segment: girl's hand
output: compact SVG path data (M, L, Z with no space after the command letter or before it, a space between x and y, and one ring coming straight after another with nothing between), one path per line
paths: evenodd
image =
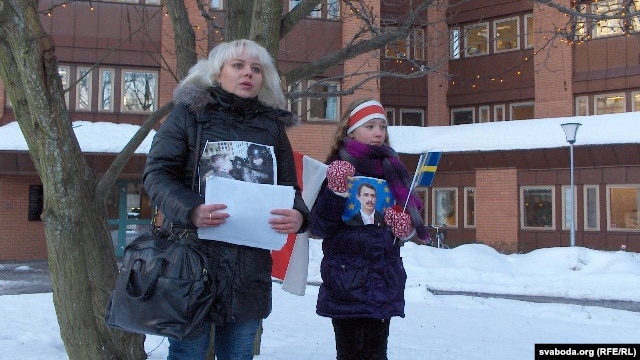
M327 169L327 174L326 174L328 186L329 189L336 193L347 193L347 181L348 177L352 177L355 173L355 169L353 165L345 161L337 160L330 163Z
M300 229L302 225L304 220L302 214L298 210L292 209L275 209L270 212L274 215L279 215L270 219L269 223L272 229L279 233L287 233L285 234L296 233Z
M228 218L230 214L220 211L227 208L227 206L223 204L201 204L196 207L193 211L191 216L191 220L193 224L197 227L203 227L218 226L226 222L226 218Z

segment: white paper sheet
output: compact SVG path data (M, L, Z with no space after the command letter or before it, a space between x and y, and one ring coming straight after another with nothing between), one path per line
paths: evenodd
M214 227L198 228L198 234L201 239L215 240L271 250L280 250L286 242L288 234L281 234L270 228L268 220L275 216L269 213L274 209L292 209L296 190L291 186L272 185L252 183L214 176L209 176L206 181L205 204L224 204L228 206L224 211L230 215L224 224Z

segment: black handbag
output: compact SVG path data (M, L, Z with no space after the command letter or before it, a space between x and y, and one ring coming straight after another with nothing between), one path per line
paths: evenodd
M195 243L197 236L194 232L172 233L167 236L155 231L151 231L138 237L125 248L123 264L120 269L115 288L111 296L107 309L105 319L108 325L131 332L164 336L179 339L183 339L198 330L205 321L213 300L214 295L210 288L210 278L207 271L206 258L198 249Z

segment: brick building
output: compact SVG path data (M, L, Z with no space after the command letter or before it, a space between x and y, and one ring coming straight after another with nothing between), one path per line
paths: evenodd
M480 0L469 2L438 1L423 15L424 25L415 27L408 38L373 53L359 56L325 70L323 78L352 73L352 69L412 72L424 68L431 70L426 76L412 79L386 78L369 82L354 94L340 98L294 100L289 109L302 117L302 125L289 131L294 149L322 160L328 151L341 110L354 98L369 97L381 99L392 125L438 126L628 112L640 109L640 45L635 34L640 24L611 20L596 22L585 17L574 23L575 32L559 40L557 26L567 22L567 17L551 7L513 0ZM85 73L91 74L69 91L67 102L73 120L140 124L150 111L169 100L177 82L167 70L175 61L171 24L158 0L141 0L137 3L100 1L66 3L52 0L40 2L44 27L54 38L63 83L72 84ZM482 240L505 252L524 252L541 247L568 245L568 231L561 225L568 170L565 152L541 149L520 151L516 154L500 151L444 154L433 187L420 190L426 202L426 223L448 222L448 242L454 245ZM620 226L613 222L619 212L632 213L640 198L638 171L639 147L635 144L613 144L604 149L576 150L577 245L613 250L624 244L629 250L640 251L640 227L631 220ZM8 230L0 241L0 261L46 258L43 229L36 213L41 203L41 184L26 151L3 149L0 143L0 224ZM346 6L338 0L323 0L320 10L314 11L280 42L278 65L284 71L340 47L361 29ZM145 228L151 212L139 179L145 156L133 156L111 196L109 224L117 251L121 251L127 240ZM202 55L223 38L215 29L209 29L193 0L185 0ZM374 12L381 13L382 27L400 26L405 13L407 1L369 1ZM535 197L545 212L552 209L557 216L550 229L546 222L522 223L523 204ZM618 0L583 1L557 0L557 4L595 15L618 4ZM0 127L15 121L4 87L0 82ZM104 170L114 155L108 154L86 154L97 173ZM362 79L355 77L318 86L319 91L346 88ZM444 220L437 216L437 206L456 208L457 216ZM223 0L210 0L210 15L218 16L225 11ZM584 215L594 213L598 227L585 226ZM410 170L416 165L417 155L402 155ZM285 11L298 2L283 0ZM311 86L317 79L304 80L300 86ZM445 166L454 161L461 166Z

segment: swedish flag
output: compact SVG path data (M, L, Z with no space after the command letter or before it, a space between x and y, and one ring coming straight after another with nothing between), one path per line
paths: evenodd
M441 152L429 152L429 153L421 155L416 172L417 177L416 180L416 186L424 186L426 187L431 185L434 178L441 155Z

